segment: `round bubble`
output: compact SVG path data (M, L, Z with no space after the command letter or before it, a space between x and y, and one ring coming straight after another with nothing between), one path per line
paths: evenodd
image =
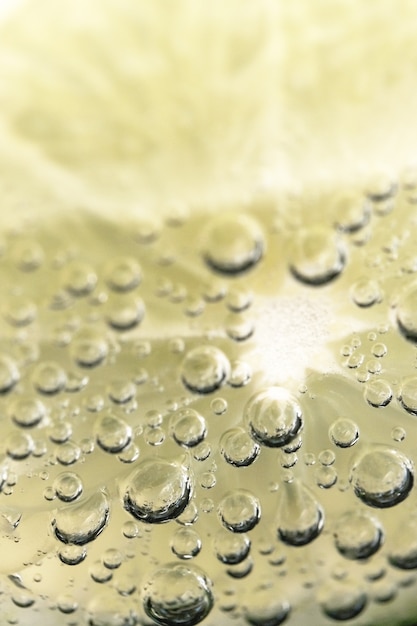
M197 411L191 408L186 408L179 411L171 417L170 426L171 434L174 439L179 445L187 448L196 446L203 441L207 433L207 428L205 420Z
M379 508L387 508L398 504L406 498L412 488L414 480L412 463L405 455L395 449L383 446L364 452L354 464L351 470L350 477L356 496L362 500L367 505Z
M17 365L14 360L7 356L3 355L0 358L0 393L6 393L13 389L14 386L16 385L20 378L20 373Z
M240 489L232 492L223 497L219 504L218 510L218 514L221 521L226 528L232 531L241 533L250 531L259 523L261 516L261 509L259 499L248 491Z
M367 402L372 406L378 408L384 407L388 405L391 401L393 396L392 388L388 381L380 378L372 380L366 386L364 395Z
M221 530L215 535L213 545L215 554L219 561L228 565L235 565L244 561L249 554L251 546L251 542L249 538L246 534L241 534L231 533L226 530Z
M194 626L206 618L213 606L213 597L211 589L211 582L203 571L190 564L171 563L161 567L152 575L144 586L142 596L144 609L147 616L162 626Z
M347 448L352 446L359 440L359 429L355 422L349 419L340 418L332 424L329 430L329 436L335 445L341 448Z
M342 621L350 620L359 615L365 609L368 599L366 594L362 587L353 584L348 582L341 582L333 582L322 588L319 594L319 603L322 610L325 615L333 620Z
M210 268L224 274L238 274L247 270L258 263L263 254L265 245L263 233L257 221L245 214L237 213L219 213L206 225L204 235L203 254L206 262Z
M368 558L378 551L383 541L383 532L380 523L372 516L365 512L354 510L346 513L340 518L334 531L335 543L337 550L346 558L355 560Z
M81 546L94 540L106 527L109 519L110 509L108 500L104 493L99 492L94 494L85 500L73 504L57 511L52 521L52 526L56 536L60 541L66 544L74 544Z
M399 399L401 404L406 411L413 415L417 415L417 377L416 376L405 379L402 383L399 395Z
M19 426L26 428L30 428L40 424L46 413L46 409L44 404L39 399L29 396L21 396L14 400L9 410L12 420Z
M269 447L277 447L284 446L295 437L302 427L303 422L302 411L300 406L290 393L286 389L279 387L270 387L252 396L244 409L245 420L250 434L257 443Z
M316 227L303 232L298 236L292 257L290 260L290 269L293 276L301 282L308 285L315 286L325 285L333 280L340 275L345 266L346 260L345 253L337 234L330 230L320 227Z
M245 467L250 465L258 458L260 451L260 447L249 435L246 431L238 427L225 431L221 438L220 443L221 454L228 463L236 467Z
M178 517L185 509L190 501L192 490L192 484L190 472L185 466L179 463L162 459L152 458L140 462L128 482L124 497L124 506L135 518L151 524L167 522Z
M216 347L207 345L203 345L190 350L187 354L182 364L181 371L182 380L185 386L191 391L202 394L210 393L215 391L221 387L228 377L230 370L230 364L224 353Z

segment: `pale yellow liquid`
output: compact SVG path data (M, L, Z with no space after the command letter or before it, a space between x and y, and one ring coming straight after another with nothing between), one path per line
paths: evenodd
M414 489L391 507L371 507L354 494L356 466L375 445L397 452L414 465L415 416L411 413L414 383L403 389L415 372L415 345L399 331L398 310L408 316L403 294L414 285L415 181L401 170L413 147L412 98L406 98L409 72L402 64L404 46L413 39L403 23L391 30L390 11L366 9L361 28L347 5L338 17L328 15L318 3L279 10L265 2L256 10L247 4L201 10L187 2L151 7L107 3L103 6L65 5L65 21L58 5L28 6L4 27L3 62L8 91L2 91L4 143L0 148L4 177L2 213L4 246L0 269L3 291L2 354L14 360L20 376L0 398L5 476L2 494L2 616L4 623L107 624L150 623L142 604L155 571L172 562L200 568L211 582L214 605L204 624L243 624L261 617L257 597L278 616L280 607L292 607L285 623L335 624L325 613L342 605L332 593L368 604L355 620L359 624L414 624L415 573L389 564L416 509ZM202 544L199 553L185 561L174 554L181 525L173 519L164 524L137 523L124 505L134 471L146 458L176 460L192 480L191 503L199 514L192 527ZM292 454L263 444L255 463L237 469L224 459L222 435L231 428L249 429L245 410L252 395L273 385L286 388L303 412L302 447ZM223 526L218 511L227 493L245 488L260 501L260 522L246 533L252 542L248 558L234 567L220 563L214 539ZM243 214L250 216L262 243L262 253L247 270L229 274L209 267L207 253L218 254L217 242L208 236L213 221L227 209L238 223ZM346 558L337 550L335 534L344 514L361 510L383 529L384 542L369 559ZM231 368L211 393L197 394L184 385L184 362L191 350L201 345L212 345L223 352ZM278 530L303 515L297 497L285 497L293 482L307 488L324 513L324 525L318 537L297 548L280 539ZM172 435L172 416L185 407L195 408L204 418L208 433L198 449L180 447ZM81 503L69 524L75 532L96 528L98 537L85 544L88 556L78 565L64 565L58 556L65 546L55 530L66 526L65 515ZM112 413L132 430L126 449L107 453L100 444L101 417ZM390 126L396 102L390 91L375 121L369 100L376 86L388 86L387 56L396 95L406 103L395 133ZM46 412L38 424L24 428L12 420L15 401L22 395L42 401ZM139 276L121 294L109 278L113 259L129 257L140 265ZM103 359L90 369L77 363L77 346L86 328L105 346ZM56 478L64 472L75 472L82 481L83 493L70 504L56 497ZM339 418L352 420L359 429L358 441L344 447L337 446L328 431ZM54 362L64 377L52 396L39 389L39 363ZM96 278L85 291L77 293L71 268L80 260ZM385 407L370 406L373 381L383 379L393 395ZM219 249L233 260L240 250L230 223ZM363 68L359 51L367 50L368 33L375 21L386 26L371 38L370 71ZM82 507L99 493L110 508L109 518ZM118 568L103 564L108 549L120 552ZM354 70L351 85L338 75L341 64ZM353 192L356 201L340 206L340 193ZM412 22L413 8L404 2L402 9ZM345 44L331 56L333 38ZM58 33L44 35L55 18ZM385 167L388 179L369 175ZM377 486L390 484L377 471ZM308 61L309 41L317 56ZM368 200L379 193L388 200ZM306 275L320 286L299 279ZM336 459L327 466L330 449Z

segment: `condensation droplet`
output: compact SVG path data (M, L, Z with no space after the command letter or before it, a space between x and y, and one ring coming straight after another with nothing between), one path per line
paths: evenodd
M158 624L162 626L194 626L206 618L213 606L213 597L211 589L211 582L203 571L190 564L181 564L173 563L161 567L152 575L144 586L142 596L145 613Z
M228 359L222 351L213 346L202 345L190 350L187 354L182 364L181 373L183 382L190 391L203 394L210 393L219 389L229 376L230 366Z
M245 420L250 434L257 443L270 447L279 447L285 445L295 437L303 425L302 412L298 403L286 389L278 387L270 387L252 396L244 409Z
M341 448L347 448L352 446L359 440L359 429L356 423L349 419L344 418L340 418L332 424L329 430L329 436L335 445Z
M413 485L414 480L412 464L406 456L397 450L382 446L365 452L354 464L351 470L350 479L356 495L367 505L379 508L386 508L399 504L407 497Z
M161 523L166 522L177 517L184 511L190 500L192 492L192 483L189 470L183 464L162 459L145 459L139 463L135 471L130 478L124 496L124 508L136 518L148 523Z
M259 523L261 516L261 509L259 499L248 491L240 489L232 492L223 497L218 508L218 514L221 521L226 528L231 531L241 533L250 531Z
M203 253L206 263L214 270L226 274L238 274L256 265L263 255L264 247L264 236L257 222L246 214L237 213L219 213L206 225L204 235Z

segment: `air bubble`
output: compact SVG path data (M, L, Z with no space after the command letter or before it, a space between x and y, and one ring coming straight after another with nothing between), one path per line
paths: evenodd
M250 595L248 599L248 603L244 606L244 614L246 622L251 626L280 626L289 616L291 607L288 601L282 597L280 591L278 593L275 585L268 586L264 585L259 588L254 590Z
M78 604L76 600L72 595L66 594L61 594L57 599L57 607L60 612L66 615L74 613L78 608Z
M401 386L399 397L400 402L406 411L413 415L417 415L417 377L413 376L404 380Z
M12 256L18 269L26 272L33 271L39 268L43 262L44 258L44 253L40 244L35 241L28 239L22 239L16 243L12 251Z
M260 446L241 428L235 428L225 431L220 440L220 446L221 452L225 460L230 464L236 467L245 467L250 465L258 458L260 451Z
M13 421L19 426L26 428L31 428L39 424L45 416L46 412L45 406L41 401L36 398L33 398L29 396L22 396L24 397L19 397L14 400L9 410L10 415Z
M84 561L87 555L87 551L85 546L83 545L68 544L61 548L58 553L59 558L63 563L67 565L74 566L79 564Z
M238 342L247 340L253 335L255 327L253 321L247 318L243 315L239 313L232 313L227 316L225 323L225 327L227 335L233 340Z
M57 511L52 521L52 526L56 536L60 541L66 544L74 544L81 546L95 539L105 528L108 522L110 509L108 499L102 492L98 492L85 500L68 506Z
M141 270L140 266L134 258L128 257L121 257L110 260L105 269L105 279L108 286L113 290L117 292L126 292L131 290L138 286L141 280Z
M131 401L135 397L136 393L136 388L134 383L128 380L114 380L109 386L108 390L109 398L116 404L125 404Z
M226 412L228 408L228 404L225 398L217 397L212 400L210 404L210 407L213 412L214 415L222 415Z
M84 296L90 294L95 289L97 282L97 276L93 268L87 263L80 261L73 261L65 268L64 277L64 282L65 286L72 295L77 296Z
M308 285L315 286L325 285L341 274L346 262L345 253L343 249L339 237L332 231L318 226L307 231L302 232L297 238L297 243L296 250L290 262L290 269L292 273L299 281Z
M221 387L228 377L230 369L229 361L223 352L214 346L207 346L203 345L190 350L187 354L182 364L181 373L183 382L190 391L203 394L214 392Z
M335 199L336 227L340 230L344 232L352 233L356 232L365 226L369 221L371 213L370 208L370 203L362 194L355 191L345 192Z
M351 296L354 303L361 308L368 308L381 301L381 291L379 285L376 281L367 278L363 278L354 283L351 289Z
M113 570L119 568L122 563L123 559L122 553L118 550L114 548L108 548L104 553L102 557L102 561L104 566L109 569Z
M249 538L246 534L241 534L231 533L226 530L221 530L215 535L213 545L215 554L219 561L228 565L235 565L244 561L249 554L251 546L251 542Z
M66 466L71 465L75 463L79 460L81 453L79 446L74 443L70 441L59 446L59 447L56 453L56 458L59 463Z
M58 498L65 502L71 502L79 498L83 490L83 486L81 478L76 474L72 472L65 472L58 475L54 481L53 488Z
M124 508L136 518L148 523L162 523L178 517L186 508L190 500L192 492L192 485L189 471L183 464L160 459L146 459L138 464L137 468L129 480L124 497Z
M388 555L388 560L391 565L403 570L412 570L417 569L417 529L415 519L413 519L400 526L396 533L393 543Z
M105 451L111 453L117 453L122 451L129 443L132 437L132 428L122 419L112 415L107 415L98 419L95 426L96 437L98 445Z
M12 326L19 327L27 326L35 320L37 313L37 308L35 303L31 300L22 296L13 296L7 303L4 313L5 318Z
M339 519L334 534L336 547L340 554L346 558L355 560L368 558L377 552L381 546L383 539L383 532L380 523L372 516L365 512L359 511L351 511L346 513Z
M319 596L319 603L322 610L325 615L330 618L339 621L344 621L352 619L359 615L365 609L367 602L367 595L361 588L348 582L341 581L329 584L320 591Z
M235 490L224 497L219 504L218 510L218 514L221 521L226 528L231 531L241 533L250 531L259 523L261 516L260 502L253 494L245 490Z
M20 373L17 365L14 360L4 355L0 357L0 393L6 393L12 390L15 385L16 385L20 378Z
M194 626L206 618L213 606L213 597L211 589L211 582L203 571L195 566L175 563L160 567L149 579L143 590L143 606L146 614L158 624L165 626Z
M245 419L250 433L256 442L267 447L279 447L285 445L295 437L303 425L301 408L293 397L286 389L278 387L271 387L254 395L247 404L244 411Z
M364 395L366 401L372 406L378 408L385 407L391 402L393 395L392 389L390 384L386 380L382 379L374 379L367 384Z
M80 366L90 368L94 367L102 363L108 354L108 344L106 339L103 335L92 329L82 329L75 337L72 343L71 353L76 363Z
M232 363L232 367L228 383L232 387L237 388L242 387L246 385L250 382L252 374L251 368L246 362L242 361L236 361Z
M171 550L177 557L184 560L188 560L198 555L202 547L202 542L198 532L186 527L177 530L173 536L171 542Z
M114 329L121 332L131 330L137 327L142 321L145 315L145 306L143 300L137 296L127 295L122 298L120 296L110 302L107 312L107 323Z
M319 487L323 489L328 489L332 487L337 483L338 477L337 472L334 467L323 466L316 469L315 476L316 482Z
M296 546L302 546L309 543L319 536L324 526L324 511L311 492L303 485L297 481L284 482L283 487L280 493L280 498L278 520L278 535L283 542L289 545Z
M347 448L352 446L359 440L359 429L356 423L351 420L343 418L340 418L332 424L329 430L329 436L335 445L341 448Z
M350 478L355 494L367 505L379 508L386 508L399 504L407 497L413 485L414 480L412 464L408 458L397 450L382 446L376 449L365 452L353 466L351 471Z
M33 440L31 436L25 433L21 432L13 432L7 437L5 441L5 445L8 456L15 460L22 460L28 457L32 453L33 449Z
M205 229L205 241L203 246L205 262L214 270L226 274L238 274L256 265L263 255L264 247L264 236L257 222L247 215L240 213L220 213L209 222Z
M398 302L397 313L397 321L400 331L408 340L417 341L417 284L413 284L403 295Z
M185 448L194 447L203 441L207 433L207 428L205 420L198 412L188 407L187 409L183 409L174 414L170 421L170 429L172 436L177 443Z
M38 391L46 395L53 395L58 393L64 389L66 384L67 378L66 374L58 363L51 361L47 361L38 364L33 371L32 379L35 387Z

